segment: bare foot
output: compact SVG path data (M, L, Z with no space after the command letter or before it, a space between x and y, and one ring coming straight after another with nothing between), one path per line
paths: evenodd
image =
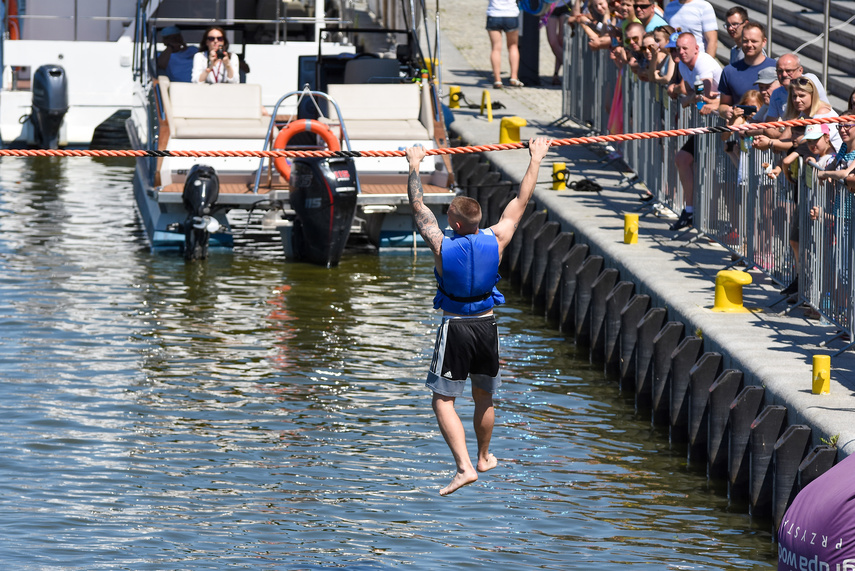
M491 453L484 459L479 459L477 466L477 470L480 472L485 472L494 468L497 466L498 462L497 458Z
M469 472L457 472L447 487L440 489L440 495L443 496L449 495L460 488L477 481L478 477L477 473L473 471Z

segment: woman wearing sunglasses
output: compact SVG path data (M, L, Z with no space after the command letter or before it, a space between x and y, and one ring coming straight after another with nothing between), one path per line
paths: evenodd
M229 44L223 29L217 26L212 26L207 29L203 35L199 50L194 57L193 64L192 83L240 83L239 68L239 59L237 55L228 52Z
M786 114L782 119L787 120L802 118L826 118L839 116L828 103L822 101L819 90L812 80L805 75L791 80L788 91ZM755 137L754 147L761 149L770 149L780 152L794 151L802 144L801 136L804 131L804 127L785 127L779 139L770 139L765 136ZM836 124L829 124L830 134L830 140L836 152L840 147L841 141Z
M804 75L791 80L788 90L787 109L784 119L788 120L800 118L826 118L839 116L830 106L821 100L819 91L813 81ZM789 153L797 153L805 157L810 153L803 144L805 127L785 127L779 139L770 139L763 134L754 138L753 147L761 149L771 148L775 151ZM797 268L799 263L799 217L795 216L792 222L789 239ZM836 124L829 124L829 138L835 153L840 149L842 142ZM798 276L797 278L780 292L784 295L792 295L799 291Z

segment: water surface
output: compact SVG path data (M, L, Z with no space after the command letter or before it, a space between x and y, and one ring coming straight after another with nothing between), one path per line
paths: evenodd
M433 288L429 255L347 253L340 267L331 270L284 262L275 247L214 254L206 263L187 264L178 256L149 254L135 218L131 188L132 164L113 161L3 158L0 171L0 489L3 568L160 569L250 568L453 569L489 566L498 569L772 569L775 551L766 524L755 524L685 463L685 451L672 448L650 420L566 339L545 325L504 282L511 302L499 312L506 383L499 398L493 447L501 466L446 499L437 495L453 474L451 456L436 427L424 381L437 320L430 303ZM472 400L460 399L457 406L471 434Z

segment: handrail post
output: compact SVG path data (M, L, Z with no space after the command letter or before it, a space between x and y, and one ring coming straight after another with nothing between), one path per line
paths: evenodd
M771 57L773 52L773 42L772 38L773 34L773 0L768 0L767 5L767 21L766 25L767 47L769 56Z
M824 17L823 55L822 70L822 80L825 86L829 86L829 76L828 67L829 53L830 31L830 0L825 0Z

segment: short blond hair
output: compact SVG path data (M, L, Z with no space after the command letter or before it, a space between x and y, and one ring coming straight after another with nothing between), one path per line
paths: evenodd
M477 228L481 220L482 212L480 205L475 199L464 196L456 196L449 205L448 215L456 218L464 225L471 228Z

